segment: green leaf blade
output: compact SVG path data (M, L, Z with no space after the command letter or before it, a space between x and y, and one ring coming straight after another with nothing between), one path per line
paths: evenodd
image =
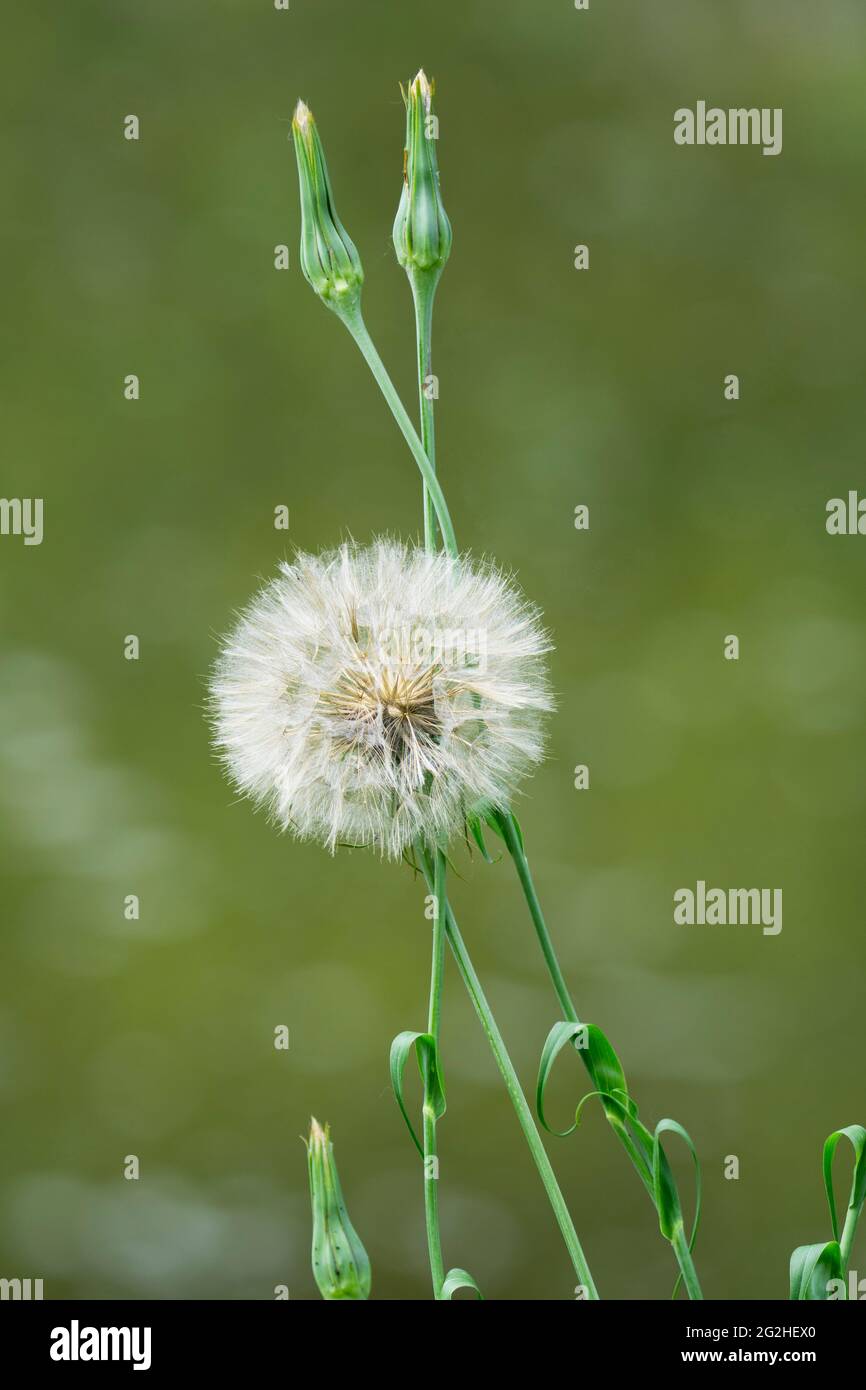
M790 1263L790 1299L796 1301L826 1301L828 1297L828 1286L831 1280L843 1279L841 1252L838 1242L834 1240L825 1244L820 1243L798 1247L792 1253Z

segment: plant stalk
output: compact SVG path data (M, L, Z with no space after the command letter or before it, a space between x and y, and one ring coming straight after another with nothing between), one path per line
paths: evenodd
M422 1077L424 1092L422 1115L422 1127L425 1215L430 1265L434 1299L441 1299L445 1274L438 1211L438 1160L436 1138L436 1113L432 1095L432 1079L429 1063L425 1063ZM439 1055L442 986L444 973L446 865L445 856L438 847L433 847L433 877L432 892L434 900L433 936L428 1024L428 1031L434 1039L437 1062Z
M516 1072L459 930L452 908L446 898L445 909L447 939L465 986L489 1043L560 1229L573 1266L588 1299L597 1300L599 1296L570 1214L523 1092ZM429 886L433 884L434 878L428 855L423 850L420 855L424 874Z
M367 330L359 309L341 316L365 359L416 461L427 489L442 535L444 548L454 559L458 556L456 537L447 504L433 467L372 340Z
M415 315L419 394L419 406L422 446L434 471L436 466L434 408L428 385L432 364L432 321L437 274L435 278L418 274L410 276ZM423 485L423 502L425 547L429 552L436 549L439 533L436 511L426 481Z
M841 1262L843 1271L847 1272L853 1246L860 1211L859 1207L848 1206L846 1217L840 1239Z
M703 1300L703 1294L695 1268L686 1234L682 1226L678 1226L671 1241L681 1272L684 1285L690 1300L697 1301Z

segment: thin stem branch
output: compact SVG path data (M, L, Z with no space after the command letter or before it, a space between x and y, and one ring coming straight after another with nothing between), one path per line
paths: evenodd
M424 1096L422 1122L425 1210L429 1255L434 1298L440 1301L445 1277L438 1209L438 1160L436 1136L436 1113L430 1062L424 1065ZM434 1066L439 1067L440 1032L445 943L446 859L443 851L435 843L430 845L433 862L433 922L431 976L428 1016L428 1032L434 1040ZM425 381L429 368L434 290L419 297L412 280L415 305L419 397L421 424L421 445L431 470L435 473L435 450L432 405L426 394ZM433 499L422 468L425 550L435 550L439 532ZM361 336L354 335L393 411L394 407L387 389L391 384L365 329ZM379 371L386 377L384 385ZM399 413L396 418L403 428Z
M675 1232L671 1242L679 1264L684 1285L690 1299L696 1301L703 1300L703 1295L691 1254L688 1241L683 1227L679 1226Z
M429 1061L424 1063L423 1074L422 1140L423 1144L425 1214L432 1284L435 1299L440 1300L445 1276L438 1210L438 1161L436 1137L436 1115L433 1087L434 1078ZM433 937L428 1025L428 1031L435 1041L436 1059L434 1065L438 1066L442 987L444 974L446 865L445 856L438 847L433 847Z
M445 1276L439 1225L438 1202L438 1188L436 1136L436 1116L425 1095L422 1113L422 1134L424 1153L424 1199L429 1259L434 1300L440 1300Z
M840 1239L840 1245L842 1269L847 1272L860 1212L860 1207L849 1206Z
M431 500L442 534L444 547L451 556L456 558L458 554L456 538L448 507L433 467L371 338L370 338L359 309L350 314L344 314L342 318L363 355L417 463Z
M419 405L422 445L433 470L436 471L434 410L429 381L432 365L432 320L436 281L416 274L410 277L415 313L416 339L418 369ZM423 500L425 548L432 551L436 548L439 533L436 513L426 481L423 485Z
M597 1300L599 1296L588 1264L564 1198L544 1147L505 1044L459 931L454 913L446 899L445 905L447 938L463 981L490 1046L552 1208L574 1268L588 1300ZM429 886L435 880L428 855L422 850L420 860Z
M431 976L431 985L428 1016L428 1032L433 1036L438 1048L440 1035L442 987L444 964L444 954L446 937L444 904L446 899L446 861L444 852L437 847L435 851L434 868L434 880L432 890L434 900L433 941Z
M553 985L556 994L567 1022L580 1023L577 1012L560 967L535 888L528 862L512 812L508 812L502 817L505 842L515 866Z

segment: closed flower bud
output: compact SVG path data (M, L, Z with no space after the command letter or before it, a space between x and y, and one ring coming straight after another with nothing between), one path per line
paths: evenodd
M303 102L299 100L293 117L292 128L299 175L302 226L300 250L301 267L306 280L323 301L339 314L357 310L364 276L357 249L337 216L322 145L312 113Z
M342 1195L328 1125L322 1128L313 1117L307 1145L313 1222L312 1259L313 1276L323 1298L327 1300L367 1300L371 1286L371 1269L368 1256L348 1216Z
M403 190L393 230L393 241L398 261L411 276L413 271L431 274L437 279L449 256L452 238L451 227L442 202L436 153L437 120L432 111L433 86L421 70L404 93L407 112L407 127Z

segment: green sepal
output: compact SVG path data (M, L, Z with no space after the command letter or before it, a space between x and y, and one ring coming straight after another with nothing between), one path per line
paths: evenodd
M467 844L469 835L479 850L486 863L491 865L495 862L488 849L485 841L480 818L473 813L466 816Z

